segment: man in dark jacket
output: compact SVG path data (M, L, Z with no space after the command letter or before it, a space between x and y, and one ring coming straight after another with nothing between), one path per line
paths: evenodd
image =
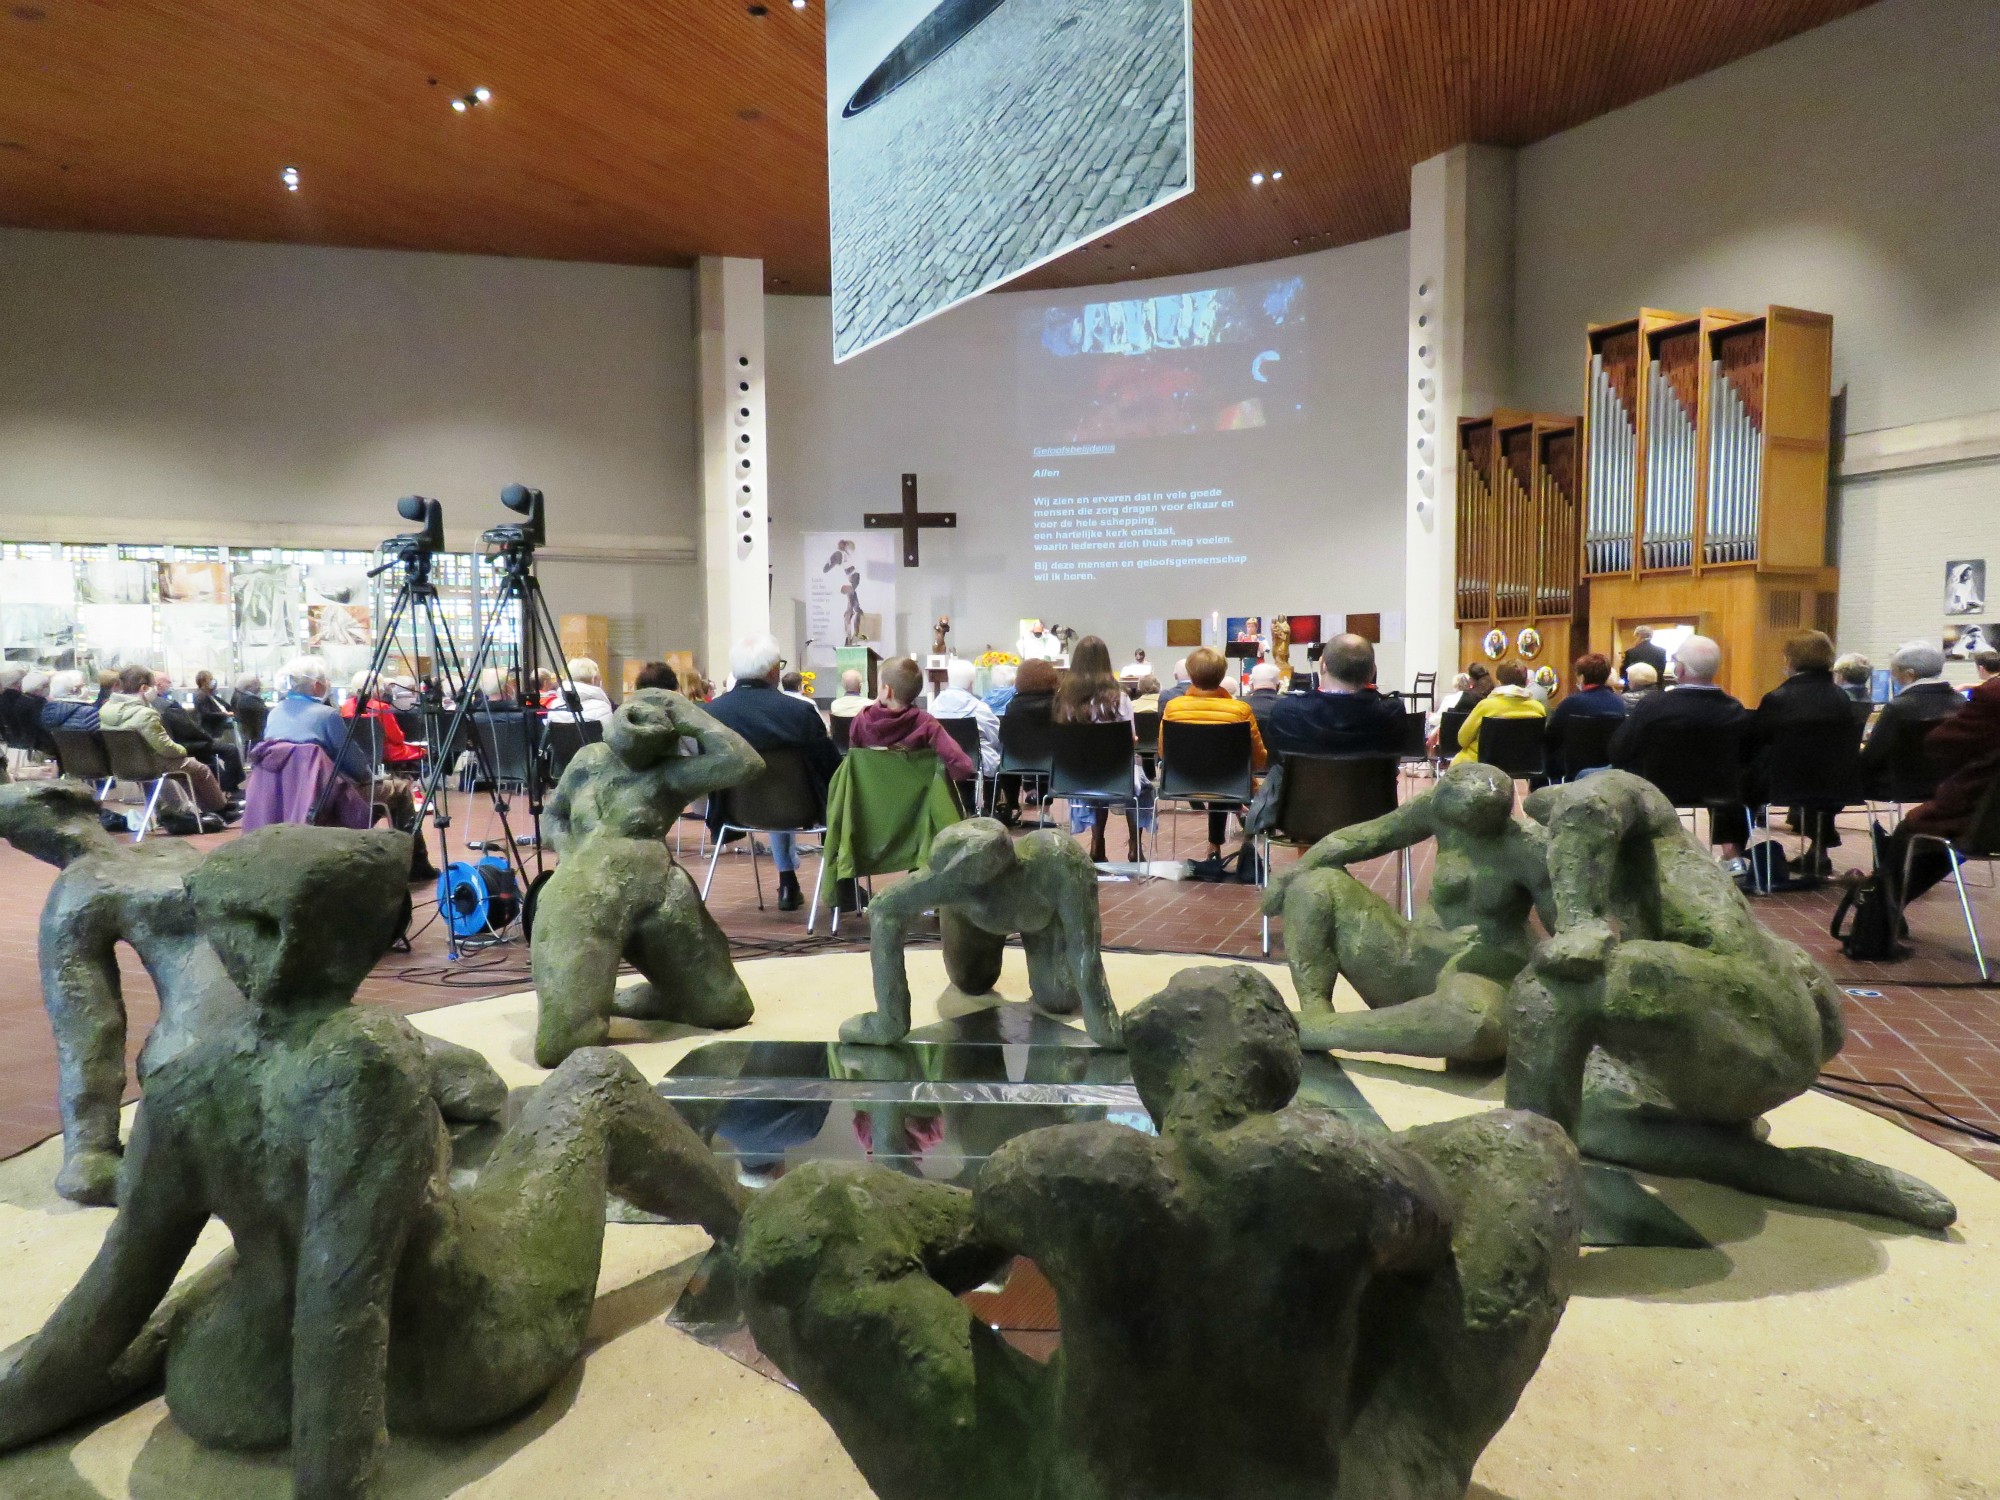
M1831 640L1819 630L1795 632L1783 646L1788 676L1760 700L1749 735L1748 747L1753 757L1746 787L1746 801L1759 807L1768 799L1776 755L1786 753L1785 744L1808 747L1802 752L1811 756L1813 746L1832 746L1843 738L1850 751L1859 743L1859 725L1853 703L1833 676L1835 653ZM1807 835L1809 843L1804 862L1807 874L1824 877L1832 872L1827 851L1841 842L1834 821L1839 805L1834 800L1792 809L1793 826Z
M261 695L261 681L255 673L244 673L237 678L229 707L236 720L245 748L254 747L264 736L269 709Z
M1250 687L1245 697L1261 730L1271 710L1282 695L1280 670L1274 662L1267 661L1256 664L1251 670L1249 680Z
M244 774L241 755L233 744L225 745L217 741L192 710L182 705L173 694L173 684L166 672L155 673L155 707L169 736L185 748L189 756L207 766L216 776L225 792L234 795L242 789Z
M1680 726L1739 736L1739 745L1748 733L1752 717L1748 709L1714 682L1722 661L1720 646L1710 638L1693 634L1683 641L1674 659L1678 685L1633 705L1610 743L1611 765L1659 784L1672 781L1681 768L1664 764L1662 731ZM1741 850L1748 837L1748 820L1740 801L1711 807L1711 837L1721 852L1731 875L1747 873Z
M779 689L783 665L779 645L772 635L748 637L733 647L729 661L736 685L703 706L708 714L738 734L760 753L782 749L801 749L822 799L840 759L817 709L810 702L786 694ZM804 903L797 873L797 833L776 830L767 834L778 873L778 906L781 911L799 910ZM720 827L721 798L710 801L710 827Z
M1626 699L1609 687L1610 663L1604 655L1592 652L1578 658L1574 664L1574 680L1572 691L1551 709L1545 728L1545 752L1552 773L1570 774L1562 753L1563 738L1570 726L1583 719L1623 719L1627 711Z
M1934 643L1916 640L1899 648L1891 658L1890 671L1900 690L1881 710L1862 750L1863 780L1871 797L1898 801L1896 782L1921 769L1926 780L1931 769L1925 754L1922 767L1909 767L1901 778L1895 763L1899 745L1906 748L1914 741L1921 747L1930 726L1959 712L1968 705L1959 689L1944 679L1945 653Z
M1621 676L1633 665L1641 663L1651 666L1662 680L1666 676L1667 658L1663 649L1652 641L1653 631L1650 626L1640 625L1633 629L1633 644L1623 652L1620 663Z
M1400 747L1405 706L1398 693L1382 694L1375 687L1376 667L1373 645L1357 634L1341 634L1327 642L1319 663L1320 686L1316 692L1281 694L1265 718L1262 731L1267 750L1273 760L1286 753L1320 755L1396 754Z

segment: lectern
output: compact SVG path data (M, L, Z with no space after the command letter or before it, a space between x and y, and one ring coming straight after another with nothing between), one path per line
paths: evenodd
M843 677L848 670L859 671L863 676L866 694L872 698L878 691L878 673L881 656L871 644L864 643L839 647L835 649L836 674Z

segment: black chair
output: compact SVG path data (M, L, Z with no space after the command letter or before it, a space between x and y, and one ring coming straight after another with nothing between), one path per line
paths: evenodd
M1402 716L1397 742L1397 752L1402 762L1427 761L1426 735L1427 715L1423 712L1406 712Z
M1517 718L1487 717L1480 725L1478 737L1478 761L1483 764L1493 765L1516 780L1546 776L1545 736L1546 722L1542 716Z
M1470 707L1448 709L1441 714L1439 722L1437 759L1441 763L1449 763L1460 750L1459 733L1471 712Z
M604 725L599 721L573 721L551 720L544 727L544 750L548 765L547 779L550 785L559 784L569 764L586 744L602 742Z
M1048 797L1107 809L1124 804L1135 847L1144 855L1139 837L1136 780L1137 751L1132 726L1128 721L1118 720L1104 723L1052 725Z
M489 775L497 782L519 786L525 790L531 771L525 715L511 713L487 715L475 711L469 716L473 743L477 746L479 764L474 775Z
M1170 722L1160 726L1160 746L1158 803L1179 802L1207 806L1211 812L1248 806L1254 791L1253 749L1250 720L1217 724ZM1172 847L1177 851L1177 822Z
M137 730L101 730L99 734L112 777L134 782L144 791L150 787L134 839L135 843L142 841L155 821L159 803L168 782L177 780L186 790L188 811L199 814L192 779L177 763L159 754Z
M1986 789L1965 832L1953 840L1938 835L1912 834L1906 845L1900 889L1908 890L1913 858L1919 844L1927 842L1939 845L1949 858L1952 876L1982 983L1991 977L1962 873L1963 864L1968 860L2000 861L2000 778L1996 778Z
M1158 757L1162 718L1158 709L1135 711L1133 724L1138 750L1142 757Z
M830 736L839 753L844 756L849 750L853 715L829 714L828 722Z
M1815 826L1821 819L1829 830L1840 810L1865 802L1860 760L1860 724L1850 717L1845 723L1793 723L1778 727L1765 748L1761 781L1762 822L1768 829L1771 806L1786 806L1801 814L1799 825L1810 839L1817 833ZM1766 862L1752 861L1762 891L1769 894L1770 865Z
M1875 735L1887 736L1882 754L1886 756L1864 788L1871 804L1881 802L1895 804L1900 814L1900 806L1924 802L1934 795L1941 776L1925 749L1925 740L1941 719L1923 720L1897 716L1877 724Z
M1579 715L1565 718L1559 745L1559 765L1553 768L1566 781L1573 781L1586 771L1610 765L1609 744L1623 720L1622 716L1600 715Z
M392 709L391 712L406 741L421 745L426 741L428 731L426 726L423 712L419 710Z
M706 901L725 842L732 831L749 836L758 908L764 910L758 849L754 838L757 833L825 834L825 792L812 770L804 748L793 746L761 751L765 769L746 783L711 794L719 820L713 829L715 840L701 894ZM816 918L820 881L815 880L808 932Z
M1288 753L1280 757L1281 771L1273 829L1261 835L1260 883L1268 884L1271 845L1308 849L1333 832L1392 813L1399 804L1400 757L1392 755L1318 756ZM1408 849L1400 851L1398 879L1406 918L1414 908ZM1262 950L1267 957L1270 950L1270 923L1267 915L1262 920Z
M967 755L973 767L973 800L970 809L962 808L969 815L975 815L984 804L984 785L983 756L978 721L973 717L956 717L939 719L948 734ZM958 787L953 789L963 805L964 797Z
M1704 807L1710 811L1712 844L1715 811L1720 808L1741 807L1747 828L1750 810L1744 804L1744 768L1741 727L1725 728L1670 720L1653 722L1640 742L1637 763L1630 769L1655 786L1677 810L1691 813Z
M1425 713L1435 708L1435 687L1438 675L1435 671L1416 673L1413 686L1407 696L1409 702L1416 704L1420 699Z
M1017 777L1023 784L1033 781L1046 788L1052 773L1054 748L1054 727L1050 721L1002 713L1000 724L1000 763L997 775ZM1047 797L1043 796L1042 825L1047 826Z
M114 777L99 731L57 728L51 731L55 747L55 756L59 772L62 776L87 782L101 797Z

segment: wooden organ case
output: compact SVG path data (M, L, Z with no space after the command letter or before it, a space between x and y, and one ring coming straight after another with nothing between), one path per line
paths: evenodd
M1569 686L1570 664L1584 641L1584 615L1578 574L1580 514L1578 424L1575 418L1502 411L1490 416L1460 419L1458 430L1456 524L1459 663L1513 658L1532 668L1553 667L1563 690ZM1490 658L1483 643L1494 629L1506 634L1507 645L1498 658ZM1540 641L1533 654L1521 650L1522 632L1533 629Z
M1704 310L1698 317L1645 308L1636 319L1589 328L1581 448L1584 513L1581 560L1591 599L1589 645L1617 661L1635 626L1687 624L1719 641L1725 655L1720 685L1750 705L1784 678L1783 642L1800 628L1836 631L1838 570L1826 562L1832 321L1829 315L1773 306L1760 315Z

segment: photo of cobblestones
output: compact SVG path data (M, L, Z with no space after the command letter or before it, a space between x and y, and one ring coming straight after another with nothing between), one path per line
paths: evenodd
M841 360L1192 190L1188 0L832 0L828 10L828 108L835 357Z

